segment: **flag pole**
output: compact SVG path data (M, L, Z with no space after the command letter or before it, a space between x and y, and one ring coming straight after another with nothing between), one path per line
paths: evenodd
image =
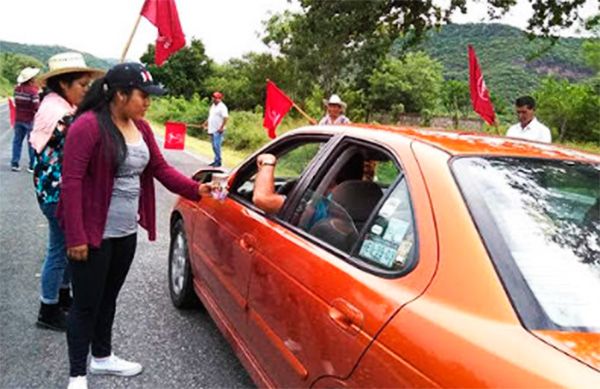
M133 39L134 36L139 25L140 21L142 17L141 13L140 13L137 18L135 24L127 42L125 46L120 59L120 63L123 63Z
M292 101L292 106L302 115L312 124L316 124L316 120L308 115L305 111L302 110L296 103Z

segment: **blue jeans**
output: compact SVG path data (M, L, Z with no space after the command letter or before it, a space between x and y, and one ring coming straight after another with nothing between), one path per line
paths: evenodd
M20 157L21 159L22 146L23 140L26 138L29 157L29 168L33 168L34 153L33 149L29 143L29 136L32 129L32 124L23 122L16 122L14 128L14 136L13 140L12 153L11 166L15 167L19 167Z
M211 137L211 141L213 150L215 157L213 163L216 166L221 166L222 162L221 155L221 147L223 140L224 136L224 132L218 132L218 131L210 135Z
M59 288L68 288L70 283L70 271L67 260L64 234L59 225L55 215L57 203L50 203L48 204L40 204L40 208L47 219L49 224L49 231L47 253L46 257L42 266L41 279L41 301L45 304L54 304L58 303L59 297Z

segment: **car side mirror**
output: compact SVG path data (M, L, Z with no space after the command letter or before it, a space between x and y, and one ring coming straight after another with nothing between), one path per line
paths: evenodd
M228 171L226 169L219 167L208 167L206 168L202 168L192 175L192 179L198 182L203 183L208 183L212 181L212 175L215 173L224 174L228 174ZM231 177L228 178L228 183L231 183Z

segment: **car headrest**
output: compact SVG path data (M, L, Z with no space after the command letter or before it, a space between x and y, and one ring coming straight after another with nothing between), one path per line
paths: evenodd
M346 210L354 222L359 223L364 223L368 218L375 207L383 195L381 188L375 183L370 181L356 180L348 180L336 186L332 191L332 199Z

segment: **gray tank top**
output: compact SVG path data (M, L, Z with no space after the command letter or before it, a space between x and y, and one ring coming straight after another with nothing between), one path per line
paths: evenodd
M140 188L140 176L147 165L150 157L148 147L142 138L138 144L127 144L127 155L125 160L119 167L116 174L105 228L103 236L103 239L123 237L137 232Z

